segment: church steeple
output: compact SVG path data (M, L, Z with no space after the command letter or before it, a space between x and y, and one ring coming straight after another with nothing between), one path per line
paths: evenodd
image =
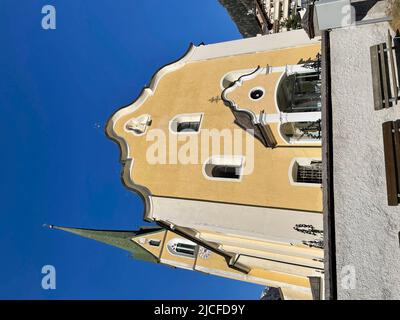
M150 228L143 228L137 231L126 231L104 230L99 230L78 228L74 228L64 227L52 225L48 225L48 228L62 230L68 232L87 238L91 239L111 245L122 249L132 253L133 257L137 259L152 262L158 262L158 259L154 255L144 248L139 244L131 239L137 236L143 235L157 231L162 229L158 227Z

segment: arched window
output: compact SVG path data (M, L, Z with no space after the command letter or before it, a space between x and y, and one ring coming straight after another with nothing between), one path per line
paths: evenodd
M280 82L277 92L277 100L278 106L281 112L289 113L294 112L313 112L321 110L321 81L319 71L311 71L309 72L302 72L285 75Z
M186 122L179 122L177 125L177 132L196 132L198 131L200 126L200 122L196 121L188 121Z
M171 120L170 124L170 128L172 132L178 133L195 133L199 132L202 119L202 114L184 114L186 115L181 115L177 116Z
M207 177L213 179L218 179L239 180L241 177L243 169L243 165L244 161L242 156L214 156L207 161L204 166L204 172Z
M322 161L318 159L304 158L297 158L294 159L290 174L291 180L294 184L299 184L304 185L308 184L311 185L320 186L322 183Z
M188 240L179 238L175 238L171 240L170 240L167 245L168 250L171 254L181 256L192 258L194 258L197 250L197 245L194 243Z
M212 177L217 178L218 178L239 179L240 175L240 171L241 167L240 166L222 165L214 165L211 171L211 173Z

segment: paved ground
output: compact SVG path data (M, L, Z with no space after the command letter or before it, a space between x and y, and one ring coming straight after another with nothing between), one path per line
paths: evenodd
M399 242L400 220L400 207L391 207L387 206L382 130L382 122L389 120L400 119L400 105L393 107L388 110L374 111L373 104L372 84L369 51L371 45L386 41L388 22L361 26L354 29L336 29L331 32L331 45L333 144L334 190L336 234L336 251L338 286L338 299L400 299L400 247ZM347 265L354 266L356 274L355 289L347 289L341 285L343 278L340 270Z

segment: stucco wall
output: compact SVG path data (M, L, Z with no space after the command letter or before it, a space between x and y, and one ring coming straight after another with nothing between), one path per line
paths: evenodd
M291 161L296 157L321 158L321 151L319 147L311 148L295 147L270 149L263 146L257 139L254 143L254 174L243 176L242 182L211 181L204 178L202 170L203 163L183 165L171 164L150 165L146 157L148 149L155 141L147 141L145 136L138 137L124 130L124 125L129 119L146 113L152 116L151 128L161 129L167 136L169 132L169 121L179 114L186 113L205 113L201 129L232 129L242 130L233 123L234 118L229 108L221 100L212 102L211 98L219 97L221 93L220 83L223 76L230 71L250 68L254 68L259 65L284 66L288 64L297 64L300 59L314 58L320 49L319 43L308 46L233 56L189 63L182 68L166 75L161 79L154 93L137 110L124 114L115 123L115 132L128 143L130 151L128 157L134 158L131 175L131 179L136 183L145 186L154 195L218 201L247 204L318 211L322 211L322 196L320 188L298 186L293 187L288 179ZM246 150L246 135L243 134L242 151ZM267 90L275 90L276 81L274 81ZM186 141L178 143L178 147L184 145ZM171 154L167 148L167 155Z
M331 32L332 99L333 119L333 151L335 218L336 222L336 251L338 282L338 299L400 299L400 253L398 233L400 229L400 207L388 207L387 202L382 131L382 122L400 118L400 105L386 110L374 111L369 46L386 41L388 22L371 25L361 26L354 29L339 29ZM356 273L355 289L342 284L343 275L347 274L345 266L353 266Z

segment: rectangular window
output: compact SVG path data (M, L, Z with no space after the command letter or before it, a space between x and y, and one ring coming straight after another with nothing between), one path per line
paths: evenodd
M203 114L200 113L196 114L187 114L179 115L173 118L170 122L170 128L172 132L185 134L186 133L195 133L199 132L202 119L202 115Z
M212 179L220 179L239 180L241 179L244 163L244 158L241 156L213 156L205 163L204 168L204 174L208 177Z
M195 250L196 246L188 244L182 243L178 243L176 246L176 252L185 254L194 256L195 252Z
M292 110L296 112L316 111L320 111L321 107L321 81L318 72L311 72L313 73L297 74L295 75L295 79L292 102Z
M213 167L212 172L212 177L219 178L238 179L240 178L240 173L241 167L239 166L231 166L217 165Z
M149 245L157 247L160 245L161 241L159 240L150 240L149 243Z
M277 93L277 100L279 108L282 112L288 113L295 112L319 112L321 109L321 80L319 71L310 71L312 72L290 74L284 77L279 86Z
M299 165L297 169L297 177L296 182L301 183L306 183L321 184L322 182L322 161L313 160L309 165Z
M187 122L182 122L178 123L177 128L177 132L195 132L199 131L200 123L199 121L189 121Z

